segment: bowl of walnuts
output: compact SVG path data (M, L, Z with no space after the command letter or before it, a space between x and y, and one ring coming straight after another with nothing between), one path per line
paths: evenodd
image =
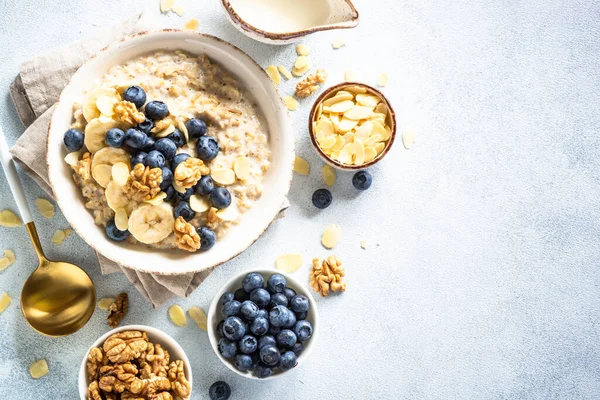
M189 360L180 345L170 336L158 329L142 325L130 325L113 329L102 336L94 343L86 354L81 364L78 381L79 391L81 399L125 398L130 399L157 399L162 400L189 399L192 387L192 373Z

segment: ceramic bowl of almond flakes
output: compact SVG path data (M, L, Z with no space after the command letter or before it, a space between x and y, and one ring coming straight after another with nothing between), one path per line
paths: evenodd
M190 398L192 387L192 372L189 360L181 346L169 335L155 328L142 325L130 325L116 328L103 335L93 344L85 355L81 364L78 380L79 393L82 400L124 399L172 400L176 399L185 400Z
M386 97L378 90L366 84L355 82L344 82L331 87L324 91L315 101L309 115L309 133L313 146L324 161L333 167L344 170L359 170L373 165L385 157L394 142L396 134L396 124L394 111Z

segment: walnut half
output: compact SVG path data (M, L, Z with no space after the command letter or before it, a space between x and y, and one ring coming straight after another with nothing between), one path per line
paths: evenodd
M310 284L314 291L319 293L325 298L330 292L345 291L346 289L346 284L342 280L345 274L345 270L341 267L342 263L334 254L326 259L314 258L309 277L310 281Z
M199 181L201 177L210 173L210 169L204 165L203 161L197 158L191 157L180 163L176 168L174 172L174 183L180 187L186 189L190 188L195 185Z
M115 301L109 307L109 312L107 318L107 323L110 327L114 328L118 326L122 319L124 318L128 311L128 297L127 293L122 293L117 296Z
M136 105L128 101L123 100L116 103L113 108L114 114L114 118L129 127L131 127L141 123L145 121L145 116L142 112L138 111Z
M194 226L187 222L180 216L175 220L174 225L174 231L176 240L176 244L179 249L185 250L189 252L194 252L200 248L200 238Z
M134 196L141 201L149 200L153 198L161 191L160 186L162 182L162 170L159 168L151 168L142 164L136 164L130 174L132 179L132 188L134 192Z
M326 71L322 69L318 69L316 72L308 76L303 80L297 83L295 93L296 97L305 98L313 94L317 90L320 88L319 84L324 82L328 75Z

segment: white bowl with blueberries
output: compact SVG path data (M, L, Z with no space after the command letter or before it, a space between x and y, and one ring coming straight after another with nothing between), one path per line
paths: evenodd
M230 369L240 375L252 379L270 379L278 377L297 367L308 357L315 345L319 330L318 313L314 299L307 288L289 275L278 271L262 269L238 274L224 284L212 301L208 313L208 333L212 348L221 361Z

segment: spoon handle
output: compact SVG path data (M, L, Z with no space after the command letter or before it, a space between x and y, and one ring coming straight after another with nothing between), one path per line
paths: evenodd
M32 223L32 218L30 210L15 166L14 161L10 153L1 125L0 128L0 160L19 211L24 224Z

